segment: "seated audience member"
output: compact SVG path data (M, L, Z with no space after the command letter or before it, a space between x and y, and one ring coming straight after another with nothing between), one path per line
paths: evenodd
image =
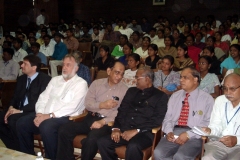
M84 109L84 99L88 89L87 82L81 78L76 75L78 69L79 59L70 54L69 54L64 57L63 62L63 68L62 75L52 78L47 87L45 91L41 93L39 97L35 106L35 112L34 112L22 117L18 120L16 125L18 133L18 137L20 142L20 151L26 153L35 155L34 148L34 143L33 134L40 134L43 142L46 158L51 159L56 159L57 145L58 133L58 129L64 124L69 122L69 116L76 116L82 113Z
M181 20L180 20L177 25L177 28L181 34L182 32L183 34L185 26L183 21Z
M177 54L177 49L175 47L171 46L172 44L172 40L171 36L166 36L165 35L164 40L165 47L159 47L158 51L158 55L161 57L164 57L166 55L170 55L175 58L176 58Z
M48 75L40 72L40 68L41 62L39 58L33 55L29 55L24 58L22 66L21 64L23 75L18 77L15 91L13 97L10 102L9 107L7 111L0 112L0 138L3 142L7 148L20 151L19 140L16 133L20 131L16 129L16 124L18 120L24 116L28 115L35 112L35 105L39 96L45 89L51 79Z
M157 28L155 29L159 30L161 24L165 22L163 22L163 17L162 16L158 16L158 20L153 26L153 28Z
M206 31L207 35L212 36L214 36L214 31L211 27L211 24L207 22L205 25L206 25L206 29L207 33Z
M119 32L123 35L126 35L128 40L130 39L130 37L134 31L130 28L127 28L127 24L126 20L123 20L122 27L124 28L120 29L119 28Z
M189 24L185 24L184 29L184 33L183 31L180 35L180 38L185 42L188 35L190 35L191 31L191 25Z
M93 49L92 49L94 53L93 52L94 58L98 50L98 46L99 47L101 42L102 42L104 34L101 32L99 32L99 28L98 26L94 26L93 28L93 32L91 36L92 40L92 48L95 48Z
M218 21L214 20L213 19L211 27L214 32L220 31L219 30L219 28L218 28L220 24L217 26L217 22ZM212 36L214 36L213 34Z
M233 44L237 44L240 45L240 29L237 29L236 32L236 37L232 40L231 45Z
M189 59L188 52L188 47L184 44L180 44L177 49L177 57L174 62L173 70L176 71L177 71L181 72L184 68L189 67L193 67L194 69L195 65L192 59L190 57Z
M29 53L39 57L41 60L41 64L42 62L43 66L47 66L47 59L45 55L43 53L39 52L40 46L38 43L35 43L31 44L31 47L32 53Z
M140 63L140 57L139 55L135 53L131 53L128 57L128 68L129 69L125 70L124 77L123 75L122 81L128 88L132 87L136 87L136 83L137 83L135 78L136 74L137 71Z
M220 66L221 68L222 77L225 77L227 71L230 69L240 68L240 45L236 44L234 44L230 46L230 56L223 61Z
M113 56L117 59L122 56L124 55L123 52L123 47L128 41L128 37L125 35L120 35L120 39L119 43L120 41L119 45L116 45L113 50L111 54Z
M147 36L151 39L151 43L152 42L158 38L158 36L156 34L156 29L154 28L152 28L149 33L150 34L146 34L143 36Z
M181 89L180 88L180 75L178 72L172 71L173 66L174 62L174 58L172 56L168 55L167 55L162 58L161 67L161 69L154 73L155 77L154 78L154 83L153 81L154 87L155 87L164 92L168 95L170 95L177 90Z
M146 36L145 35L142 39L142 46L137 49L136 49L134 53L137 53L143 60L144 62L145 60L148 55L148 48L150 44L150 38Z
M80 37L80 28L77 24L74 29L74 37L77 39L81 38ZM54 35L54 34L53 33L53 35Z
M49 35L45 35L43 36L44 44L40 46L40 52L42 53L47 57L49 57L53 55L54 51L55 44L54 44L49 41L51 41L51 37Z
M29 46L26 51L28 54L32 53L31 46L31 44L36 43L36 38L34 37L29 37L28 42L29 40Z
M180 33L178 29L174 29L173 32L172 38L173 36L173 41L172 46L176 48L179 48L177 47L185 42L180 38Z
M210 46L208 46L204 48L202 53L201 56L210 56L212 58L212 62L210 67L208 71L209 73L213 73L217 75L219 78L220 80L221 75L220 70L220 66L221 62L219 61L215 55L214 51L214 47Z
M116 23L116 26L113 27L112 25L113 29L114 27L114 31L119 31L119 29L122 29L122 20L118 20Z
M197 23L195 22L192 27L192 29L190 33L194 35L192 36L196 36L197 33L200 32L199 27L199 23Z
M128 27L131 28L133 31L134 32L136 31L139 32L141 35L143 32L141 27L142 26L137 24L137 20L135 19L133 19L131 25Z
M22 49L26 51L28 47L28 44L25 40L25 35L24 37L23 33L21 33L16 37L22 40Z
M191 58L196 65L197 67L199 55L201 51L202 50L198 48L194 46L193 47L194 41L194 39L193 34L192 36L191 34L187 36L186 40L186 44L188 47L188 54L190 58Z
M67 46L62 42L61 41L62 35L60 33L56 33L54 36L54 41L55 39L56 44L54 48L54 52L52 56L51 58L50 56L49 66L50 64L51 72L51 76L53 77L58 76L57 67L58 65L62 66L62 60L67 53L68 53Z
M79 44L78 40L74 37L73 29L67 29L66 32L67 36L66 39L64 39L63 43L67 46L68 52L68 53L72 53L74 51L78 50Z
M142 46L142 41L140 33L138 31L134 31L132 34L131 39L130 37L129 43L131 43L133 45L134 49L137 49Z
M26 51L21 48L22 46L22 40L18 38L16 38L13 42L13 46L15 50L14 57L13 55L13 60L19 63L19 65L21 65L24 57L28 55Z
M200 30L200 32L202 35L202 37L201 42L205 43L208 36L209 38L210 34L207 33L207 27L206 26L202 26ZM195 37L196 39L196 36ZM200 38L199 37L199 39L200 39Z
M18 63L16 61L12 60L12 58L14 54L14 53L13 49L9 48L5 48L4 50L3 48L3 53L2 57L3 61L0 61L0 83L3 81L4 80L16 80L19 72L20 67ZM1 88L1 84L0 84L0 88Z
M220 92L220 83L218 78L216 74L212 73L209 73L209 70L212 63L212 58L209 56L201 56L199 59L199 64L198 62L199 68L201 79L201 83L200 81L199 89L200 89L210 94L213 98L217 98L219 96Z
M218 47L222 49L226 55L228 55L229 47L228 43L224 41L221 41L222 35L222 33L218 31L219 32L215 32L216 43L215 41L214 46L214 47Z
M104 35L103 40L108 41L110 41L114 43L119 44L120 37L121 33L118 31L113 31L112 25L110 24L106 24L107 28L106 27Z
M171 159L179 160L194 159L201 151L202 145L202 141L201 136L197 135L190 130L195 126L203 127L208 125L211 113L214 100L211 95L197 88L200 82L200 74L195 69L187 67L181 73L181 77L180 82L182 90L174 93L170 98L168 102L168 109L162 125L162 130L166 135L164 138L163 136L154 151L154 160Z
M83 26L83 30L82 28L83 32L83 35L80 36L79 41L80 42L91 42L92 41L92 37L89 33L88 34L89 30L87 26Z
M152 41L152 43L157 45L159 49L159 47L165 47L164 40L164 30L158 30L157 33L157 38L156 39Z
M228 34L227 33L225 28L223 24L222 23L219 27L219 31L221 34L222 35L221 40L222 42L226 42L226 43L230 44L232 40L231 36ZM231 30L232 36L234 36L233 32Z
M143 16L142 21L141 27L143 32L145 33L149 33L151 29L151 24L149 23L147 18L145 16L144 18ZM155 32L156 32L156 31L155 30Z
M114 160L118 159L117 155L115 152L115 148L125 145L127 146L125 157L126 160L139 160L143 159L143 154L142 150L147 148L151 146L153 139L152 128L157 127L161 125L165 115L167 108L167 103L168 99L167 95L153 87L153 80L154 74L152 70L148 68L140 68L137 72L136 77L137 83L137 87L133 87L128 90L118 110L118 113L113 125L111 134L109 134L99 139L97 142L101 157L105 160Z
M171 38L172 39L173 39L171 33L171 27L167 27L165 23L164 36L165 37L170 36Z
M101 45L99 49L100 56L97 60L96 58L95 64L96 78L96 79L105 78L107 78L108 77L107 70L114 61L114 58L112 58L109 52L109 47L105 45Z
M203 127L203 129L206 133L220 137L220 140L213 140L209 142L204 145L205 153L201 160L223 160L227 159L232 160L238 160L240 156L240 144L239 140L240 132L239 127L240 125L239 120L240 114L239 110L240 96L240 92L239 88L240 84L240 76L237 74L229 74L225 79L223 87L224 95L219 96L215 101L211 115L210 122L208 126Z
M125 69L124 65L117 61L111 64L107 70L108 78L99 79L94 81L90 86L88 92L86 96L84 105L88 111L88 115L80 122L71 122L63 126L59 129L57 158L55 158L59 160L74 159L73 150L74 152L73 144L73 140L77 135L82 134L87 134L87 138L83 139L80 143L82 144L81 155L81 160L90 160L94 158L96 154L98 149L97 144L97 140L102 137L111 133L111 127L108 126L108 123L114 121L117 114L117 110L120 105L125 94L128 88L121 82Z
M196 33L195 38L194 46L202 50L206 45L205 43L201 42L202 38L203 40L203 34L201 32L197 32L199 33Z
M43 36L47 35L47 30L46 29L42 29L41 31L41 35L39 39L38 38L36 42L40 44L40 46L44 44Z
M75 51L74 53L73 51L73 56L79 59L78 72L77 70L76 74L87 82L88 86L91 84L91 80L90 69L88 67L81 63L82 61L82 53L79 51Z
M214 51L215 55L217 58L219 60L223 58L225 58L225 53L221 48L217 47L214 46L215 42L216 42L216 38L213 36L209 36L206 41L206 46L210 46L214 48Z
M150 44L148 48L148 56L145 60L145 65L150 67L150 69L156 69L157 67L157 63L160 59L160 57L158 55L158 48L156 44Z
M8 48L12 48L12 43L9 41L4 41L2 47L2 49Z
M121 56L118 60L124 64L127 69L128 67L128 57L132 52L133 54L133 51L134 49L132 44L128 42L129 43L124 44L123 49L124 56Z

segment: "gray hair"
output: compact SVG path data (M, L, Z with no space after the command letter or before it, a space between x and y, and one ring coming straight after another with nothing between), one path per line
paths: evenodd
M78 65L80 64L80 57L79 59L80 54L77 54L77 52L72 53L74 54L69 54L65 55L64 59L69 58L73 58L75 61L77 66Z
M193 77L198 79L198 83L199 85L201 81L200 74L195 68L189 67L185 67L184 70L186 69L190 69L191 71L191 73Z
M144 71L143 76L149 77L152 82L154 81L154 73L152 69L149 68L151 67L142 67L137 70L143 70Z

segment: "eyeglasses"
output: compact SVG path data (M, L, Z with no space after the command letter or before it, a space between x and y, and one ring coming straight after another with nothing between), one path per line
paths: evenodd
M224 92L229 90L231 92L235 92L239 87L240 89L240 86L236 87L228 87L230 88L226 87L223 86L222 89Z
M146 76L139 76L141 77L135 76L135 79L140 80L138 79L146 78Z

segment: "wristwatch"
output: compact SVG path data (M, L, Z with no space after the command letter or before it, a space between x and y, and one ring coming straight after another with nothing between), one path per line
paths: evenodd
M49 114L50 118L53 118L53 113L51 113Z

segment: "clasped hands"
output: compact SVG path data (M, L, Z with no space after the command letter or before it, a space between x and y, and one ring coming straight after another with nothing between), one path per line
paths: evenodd
M228 136L224 136L219 139L219 141L223 143L226 147L234 147L237 143L237 137L235 136L226 135ZM211 129L207 127L202 127L202 129L205 133L210 134L211 133Z
M176 138L174 137L174 133L173 132L169 132L166 137L168 141L176 143L180 145L183 145L184 144L189 140L188 133L186 132L181 133L178 138Z
M119 129L114 129L112 132L111 136L112 140L114 140L117 144L120 140L120 136L121 137L125 140L128 141L138 133L138 131L136 129L125 131L122 133L121 132Z

